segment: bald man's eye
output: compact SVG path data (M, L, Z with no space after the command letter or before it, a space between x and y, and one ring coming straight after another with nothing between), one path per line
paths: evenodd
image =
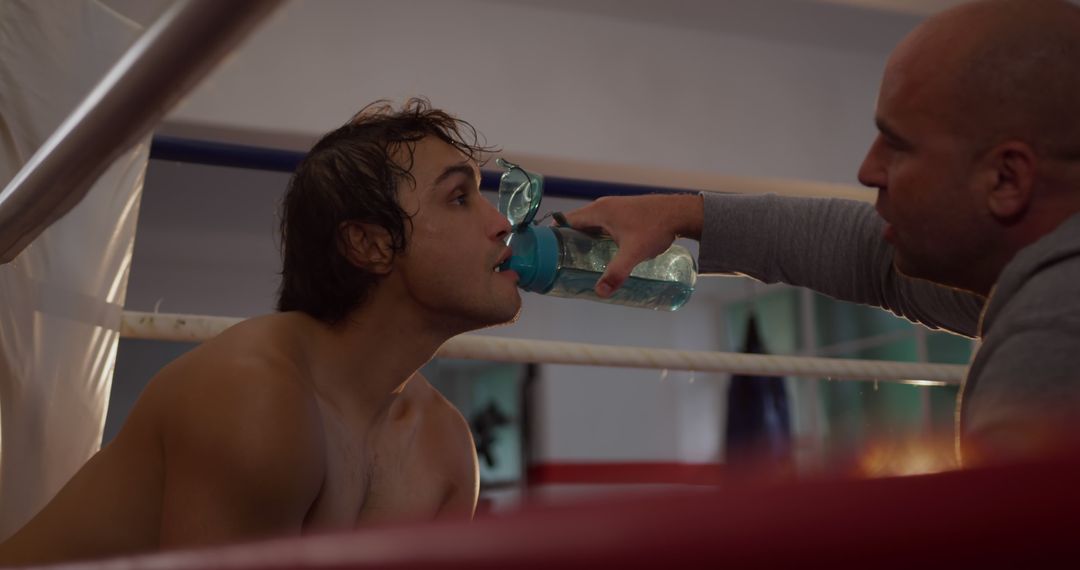
M893 136L883 134L882 137L887 147L893 150L900 151L905 151L910 149L910 145L907 143Z

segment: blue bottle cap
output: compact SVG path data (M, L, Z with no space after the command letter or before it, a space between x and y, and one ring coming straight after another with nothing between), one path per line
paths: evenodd
M558 269L559 253L558 240L552 227L543 226L527 226L512 234L509 244L512 250L512 256L500 266L500 270L510 269L516 272L519 278L518 285L522 289L543 294L548 292L553 287Z

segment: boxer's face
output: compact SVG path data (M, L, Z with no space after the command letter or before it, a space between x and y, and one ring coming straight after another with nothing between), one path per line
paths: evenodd
M510 229L508 221L479 191L480 172L476 164L457 149L437 138L429 136L416 143L411 172L415 184L403 180L398 190L401 207L412 216L406 249L395 261L393 270L409 299L443 326L456 331L470 330L514 320L520 310L521 302L514 273L499 273L494 269L511 253L504 240Z

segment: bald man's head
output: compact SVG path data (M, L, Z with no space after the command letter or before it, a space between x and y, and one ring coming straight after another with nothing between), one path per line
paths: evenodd
M927 82L926 88L939 98L935 104L943 120L949 121L959 134L972 139L983 149L1011 138L1030 143L1040 154L1051 157L1080 157L1080 120L1076 120L1080 91L1080 7L1064 0L982 0L959 6L928 19L906 39L896 51L889 65Z
M986 294L1013 256L1080 210L1080 120L1076 118L1080 94L1080 8L1063 0L982 0L963 5L930 18L909 35L894 52L884 74L875 115L880 132L858 173L861 183L878 189L877 209L888 224L885 236L895 246L895 266L907 274Z

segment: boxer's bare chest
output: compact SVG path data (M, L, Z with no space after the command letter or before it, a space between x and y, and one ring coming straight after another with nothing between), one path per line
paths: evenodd
M430 410L431 402L418 398L402 403L383 418L342 417L325 408L323 416L326 464L323 486L305 521L305 528L309 530L350 528L358 525L397 520L425 519L434 517L445 504L452 489L449 465L443 465L442 454L434 453L440 427Z

